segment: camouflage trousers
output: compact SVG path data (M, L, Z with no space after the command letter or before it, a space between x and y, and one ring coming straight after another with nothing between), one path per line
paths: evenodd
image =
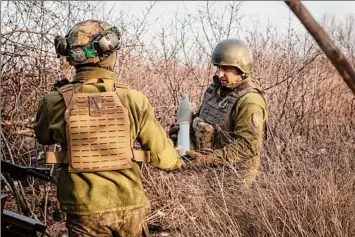
M101 236L106 237L110 236L121 237L148 237L149 235L147 224L145 220L146 214L146 207L129 210L125 210L92 215L75 215L67 214L66 227L67 225L68 233L69 237L97 237Z

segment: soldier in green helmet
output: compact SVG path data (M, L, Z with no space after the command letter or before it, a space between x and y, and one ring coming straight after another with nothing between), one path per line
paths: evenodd
M40 103L35 122L34 128L37 140L43 145L60 144L62 150L58 152L47 152L45 156L47 164L58 164L61 169L57 181L57 197L60 203L61 210L67 213L66 223L70 236L125 236L136 237L148 234L145 218L149 204L142 186L139 162L146 162L155 167L168 171L182 169L183 163L175 149L171 140L167 138L164 130L155 117L154 111L148 99L141 92L131 89L126 85L119 83L113 70L117 57L117 51L120 47L120 33L117 28L105 22L96 20L88 20L77 23L64 38L59 36L55 38L55 48L57 53L68 60L69 64L75 67L76 74L73 81L56 86L55 90L44 96ZM139 142L143 150L134 150L134 142Z
M267 117L267 104L263 91L253 83L251 76L253 63L251 53L248 47L243 41L236 39L226 39L217 44L212 53L212 64L217 67L213 82L207 89L204 95L202 103L198 111L194 116L192 125L193 133L193 139L195 143L195 150L187 152L194 162L205 164L212 164L228 162L237 163L244 172L245 184L249 184L256 179L260 163L260 150L263 140L264 130L266 126ZM172 129L171 136L177 129Z

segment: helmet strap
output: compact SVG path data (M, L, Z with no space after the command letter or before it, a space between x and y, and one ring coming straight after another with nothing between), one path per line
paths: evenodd
M216 85L221 86L221 83L219 77L216 75L213 76L213 81Z

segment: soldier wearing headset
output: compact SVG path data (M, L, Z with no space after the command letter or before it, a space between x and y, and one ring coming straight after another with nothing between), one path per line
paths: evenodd
M145 220L149 204L142 186L139 162L146 162L153 166L166 171L178 170L184 167L184 163L180 158L171 141L166 135L165 131L155 117L154 111L148 99L140 92L118 82L114 69L117 58L117 51L120 47L121 35L117 28L105 22L94 20L88 20L77 23L68 33L65 37L57 36L55 40L55 47L57 54L66 57L70 65L74 66L76 73L73 82L55 85L55 90L44 96L39 106L34 126L36 137L41 144L48 145L57 143L61 145L61 152L46 152L46 163L51 164L58 164L61 168L58 178L57 187L57 197L60 203L61 210L67 213L66 225L70 236L123 236L136 237L149 234ZM143 150L134 150L133 145L135 141L139 142Z

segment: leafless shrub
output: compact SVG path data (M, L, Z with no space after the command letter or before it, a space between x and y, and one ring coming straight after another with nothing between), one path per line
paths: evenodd
M243 189L240 185L241 176L231 164L213 168L198 168L180 172L164 173L145 165L142 171L144 184L152 204L152 212L147 219L149 223L160 227L174 236L355 236L355 202L352 198L355 194L354 164L355 144L355 99L336 71L309 35L295 30L290 26L286 33L280 33L276 27L269 25L263 30L256 21L255 27L245 32L245 39L250 46L254 57L254 79L265 90L269 103L269 121L268 138L265 142L260 177L252 189ZM217 2L202 3L196 15L189 13L188 9L178 12L167 26L162 25L156 34L146 38L147 32L153 32L151 26L158 22L148 22L151 11L157 3L153 2L139 19L122 14L114 18L111 14L96 11L106 3L92 2L1 2L1 28L2 78L1 111L2 115L1 150L4 159L25 165L41 166L41 152L44 148L36 143L31 128L31 123L40 98L50 90L55 81L65 76L72 79L73 71L71 67L59 64L52 45L53 37L57 33L64 35L76 21L91 18L99 18L116 24L123 33L122 45L116 70L120 80L141 91L148 97L156 110L157 117L166 129L175 121L176 110L181 94L188 94L196 110L201 102L203 92L211 81L214 69L210 62L210 54L215 44L222 39L229 37L238 37L240 33L243 7L239 2L224 3L223 7ZM29 178L23 185L9 184L16 200L6 206L46 222L49 226L49 234L54 236L64 224L55 196L56 187ZM322 24L350 61L355 65L354 46L354 16L350 15L343 20L324 18Z

